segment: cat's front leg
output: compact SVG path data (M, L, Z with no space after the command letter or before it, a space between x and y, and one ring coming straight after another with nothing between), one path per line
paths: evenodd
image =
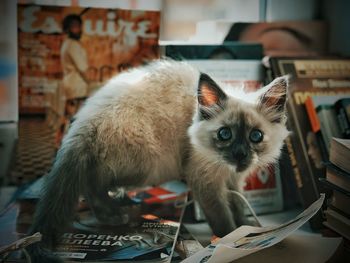
M243 225L258 226L260 226L259 222L254 221L256 220L251 219L246 215L245 210L245 204L243 200L242 199L242 190L239 190L243 188L244 187L239 187L237 181L235 177L232 177L230 181L229 179L227 182L228 191L227 194L228 200L232 214L233 214L236 225L239 227Z
M245 213L244 205L243 201L238 195L233 193L232 190L228 193L228 199L230 204L230 208L232 213L234 216L235 222L237 226L238 227L243 225L258 226L260 225L255 222L255 221L250 220L246 214Z
M217 184L207 184L203 185L192 186L192 190L194 197L199 203L213 232L217 237L222 237L233 231L236 227L235 221L229 206L227 197L227 193L225 189L220 189Z

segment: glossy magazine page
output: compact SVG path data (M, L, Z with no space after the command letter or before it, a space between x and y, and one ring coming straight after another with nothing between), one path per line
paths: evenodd
M184 183L177 181L172 181L158 186L135 189L125 189L125 194L117 196L119 204L116 208L117 215L113 224L97 221L84 199L80 200L76 219L73 223L62 235L58 241L58 245L53 249L54 253L68 261L91 261L96 262L112 260L117 261L131 261L170 262L173 252L187 200L187 187ZM0 247L5 248L25 237L32 222L36 203L41 194L36 190L42 187L44 180L40 179L16 193L11 203L0 215ZM23 257L20 251L10 253L8 259L19 259Z

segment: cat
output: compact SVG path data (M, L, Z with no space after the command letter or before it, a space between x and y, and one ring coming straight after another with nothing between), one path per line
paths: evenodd
M53 246L58 235L73 221L79 196L84 195L89 205L99 220L110 223L126 223L127 219L118 208L118 200L110 197L108 192L116 188L158 184L175 179L182 179L186 180L203 211L214 234L219 237L226 235L240 225L249 223L243 213L240 203L230 191L238 189L244 177L254 169L265 166L275 161L279 156L283 141L288 134L286 126L286 94L288 83L288 77L281 77L256 92L247 94L242 90L223 85L186 63L169 60L159 60L148 65L130 70L115 77L86 101L84 105L76 115L63 141L47 180L42 197L38 203L31 234L40 231L43 235L42 244L49 248ZM32 254L39 251L40 246L35 245L31 249ZM45 262L44 258L37 261Z

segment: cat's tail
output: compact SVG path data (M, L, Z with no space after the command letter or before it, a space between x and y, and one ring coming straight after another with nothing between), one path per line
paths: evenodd
M46 179L42 196L37 205L33 223L29 232L30 235L39 232L42 234L42 241L32 245L27 248L33 262L61 262L60 258L54 256L50 251L55 245L59 237L65 229L73 221L80 194L82 190L81 185L82 178L86 176L89 171L90 160L89 151L83 149L81 141L67 138L58 152L57 156L51 171Z

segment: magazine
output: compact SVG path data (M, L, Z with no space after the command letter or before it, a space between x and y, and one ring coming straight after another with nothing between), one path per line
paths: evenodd
M281 225L273 227L258 227L244 226L240 227L234 231L222 238L218 241L206 247L187 259L182 262L184 263L197 262L206 263L219 262L221 263L230 262L258 251L272 246L283 240L285 238L300 227L311 218L312 218L321 207L325 199L325 195L321 193L321 197L295 218Z
M67 74L64 56L64 50L76 54L77 60L73 62L82 71L86 71L86 77L89 83L88 92L78 93L85 96L114 75L130 67L141 65L151 60L159 57L158 42L159 34L160 12L156 11L132 10L101 8L90 8L18 4L18 48L19 60L18 64L19 80L19 105L20 113L26 114L31 113L45 113L45 108L51 108L58 111L59 97L63 95L60 90L67 79L76 83L80 83L71 69ZM77 18L82 22L82 34L80 38L67 36L67 24L70 18ZM63 87L65 96L70 96L67 92L67 88Z
M134 210L142 213L138 216L133 216L133 220L129 223L125 225L113 226L102 225L95 222L91 222L92 215L89 210L85 215L80 214L80 220L75 222L69 231L65 232L62 236L55 250L55 254L63 258L86 261L97 260L102 261L107 260L122 261L126 260L160 262L170 262L179 228L182 215L182 208L177 208L168 204L152 205L133 206Z
M91 261L98 262L111 260L118 261L129 261L170 262L172 257L187 199L188 187L180 181L172 181L155 187L148 187L129 190L120 202L120 209L124 212L122 216L128 217L128 222L124 224L108 225L98 222L91 211L84 203L83 199L80 200L78 217L59 239L57 245L53 250L55 254L69 261ZM27 231L31 225L35 207L35 192L43 180L32 183L32 189L29 187L23 190L22 194L16 193L17 199L0 215L1 231L0 247L5 247L26 236ZM22 258L19 252L11 254L11 258Z
M232 41L240 41L240 43L258 43L263 44L264 54L268 56L313 56L327 53L327 24L323 21L277 21L273 22L261 22L253 23L241 22L233 23L224 40L224 43Z
M18 93L19 115L39 115L45 118L49 129L55 130L55 147L59 148L64 135L68 130L73 117L81 107L86 99L92 95L110 79L116 75L133 67L144 65L155 59L159 58L159 44L160 12L148 10L129 10L105 8L96 8L73 6L58 6L54 3L50 6L18 3L17 12L18 38Z

